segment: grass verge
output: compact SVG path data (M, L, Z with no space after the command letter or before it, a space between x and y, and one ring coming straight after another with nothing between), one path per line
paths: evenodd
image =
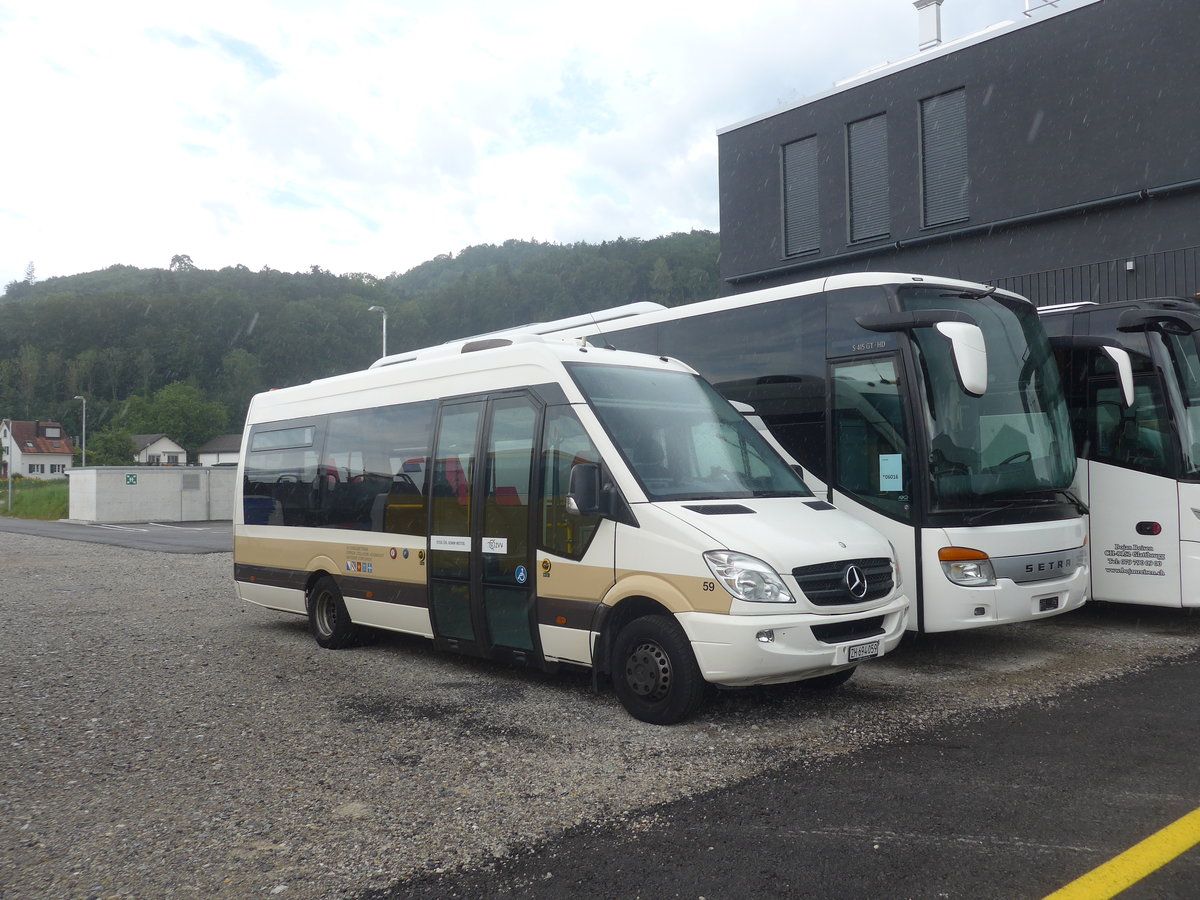
M34 519L51 521L68 517L69 508L69 483L67 479L43 480L20 478L14 478L12 482L12 509L8 508L9 492L8 482L0 481L0 515L17 518Z

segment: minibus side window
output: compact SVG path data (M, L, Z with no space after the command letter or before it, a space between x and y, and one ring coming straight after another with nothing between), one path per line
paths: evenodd
M321 524L327 527L420 535L425 533L425 503L422 491L425 459L429 452L435 403L418 403L352 411L331 416L327 428L321 467Z
M600 463L599 453L573 411L568 405L547 408L545 419L545 431L542 467L544 510L542 537L542 548L559 555L577 559L582 557L595 534L601 519L599 515L585 516L569 515L566 508L571 467L577 463Z
M317 523L317 493L319 429L315 423L273 423L257 426L252 430L243 481L243 520L247 524L298 526L311 526Z

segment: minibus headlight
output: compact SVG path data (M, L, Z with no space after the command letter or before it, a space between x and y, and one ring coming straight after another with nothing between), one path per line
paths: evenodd
M943 547L938 553L940 563L948 579L955 584L966 586L993 586L996 582L994 569L987 554L974 549L958 547Z
M901 571L900 558L893 543L889 541L889 546L891 550L893 567L894 581L894 588L899 589L902 584L902 575Z
M761 560L745 554L729 551L709 551L703 555L715 578L735 597L746 602L777 603L795 603L795 599L781 578L771 566Z

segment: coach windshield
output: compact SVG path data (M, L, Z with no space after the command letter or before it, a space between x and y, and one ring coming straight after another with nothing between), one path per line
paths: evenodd
M1029 303L1012 298L927 287L900 289L901 306L908 311L923 309L960 309L970 315L982 330L987 348L988 383L986 393L978 398L962 391L955 376L949 343L929 329L914 330L913 341L924 382L924 411L930 444L928 453L932 498L935 506L956 508L981 502L1017 500L1030 494L1068 489L1074 474L1075 460L1067 409L1053 355L1035 309Z

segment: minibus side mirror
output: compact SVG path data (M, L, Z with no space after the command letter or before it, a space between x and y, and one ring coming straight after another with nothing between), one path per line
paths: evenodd
M595 463L575 463L570 470L567 504L567 512L572 515L589 516L602 513L601 504L601 489L600 466Z

